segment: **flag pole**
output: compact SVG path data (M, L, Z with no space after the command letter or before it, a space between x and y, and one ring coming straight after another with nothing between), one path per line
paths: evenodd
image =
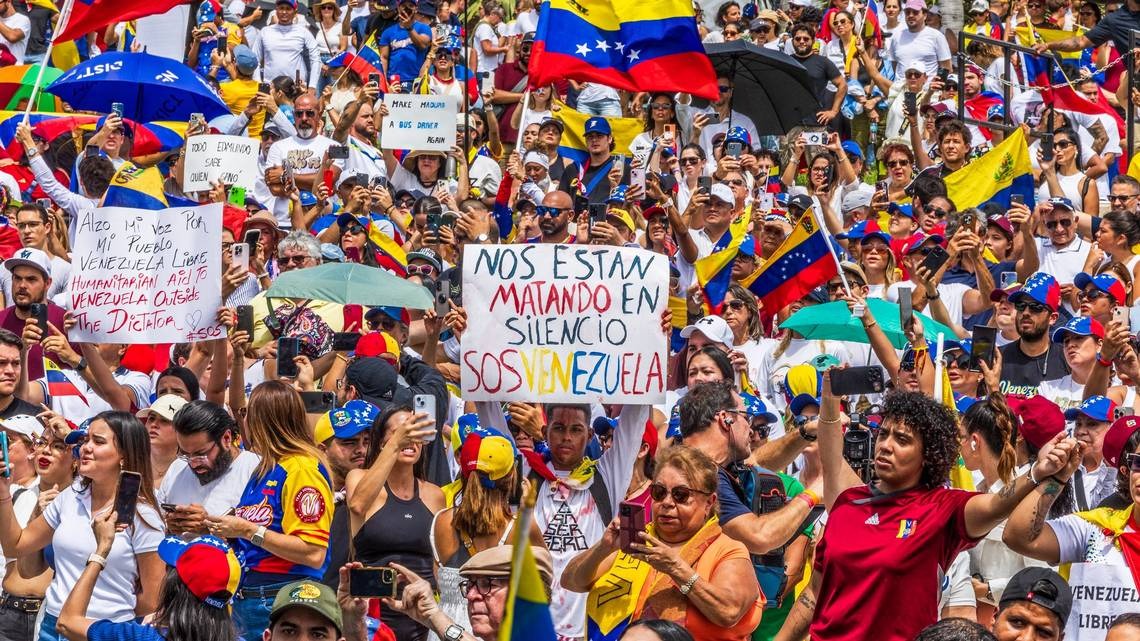
M940 403L943 395L943 372L944 366L943 361L944 341L945 337L944 333L940 332L937 335L937 342L935 366L934 399Z
M508 616L513 618L514 602L516 600L521 579L523 559L527 547L530 543L527 535L537 500L536 485L532 483L527 485L526 491L522 499L522 505L516 522L517 528L514 535L507 599L507 605L508 611L504 611L504 619ZM501 631L499 638L502 639L504 630L509 636L509 627Z
M48 43L43 59L40 64L36 79L31 92L28 103L25 109L22 122L28 124L30 113L34 106L44 79L45 73L47 66L50 62L55 40L54 34L53 37ZM65 0L63 7L61 8L60 15L55 33L57 35L65 30L70 19L75 0Z
M518 127L515 151L522 155L523 135L526 125L526 118L529 105L530 90L529 88L524 91L523 98L521 102L520 126Z
M849 297L853 296L850 285L847 280L839 258L835 252L829 236L827 243L829 254L833 259L837 268L837 271L846 292ZM820 229L826 231L826 227L814 207L809 209L813 218Z

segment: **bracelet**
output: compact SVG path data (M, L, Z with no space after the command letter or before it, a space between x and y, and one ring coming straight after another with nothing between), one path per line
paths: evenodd
M1035 479L1033 473L1033 468L1031 467L1027 473L1027 477L1034 487L1036 487L1040 485L1042 481Z
M1098 351L1096 355L1096 363L1106 368L1110 368L1112 365L1112 360L1104 358L1101 352Z
M798 428L798 432L800 437L805 441L809 443L817 441L818 435L808 434L805 429L805 425L801 424Z
M868 329L875 327L878 324L876 320L871 320L873 321L869 324L865 324L864 327L865 330Z
M338 352L335 353L335 359L343 361L347 363L349 362L349 358L343 354Z
M802 499L807 502L810 509L820 504L821 500L819 495L812 490L805 488L801 493L792 498Z
M833 420L825 420L820 417L818 419L818 423L822 425L838 424L842 421L838 416Z
M98 564L101 568L105 569L107 564L107 559L104 557L96 553L92 553L87 560L87 564L95 563Z
M934 294L932 295L927 294L927 299L930 300L936 300L940 299L940 294L941 293L936 290Z
M263 272L261 273L256 275L256 279L269 278L269 275L270 276L268 272Z
M688 595L691 590L700 577L699 573L694 573L694 575L688 579L685 584L681 585L678 589L682 595Z

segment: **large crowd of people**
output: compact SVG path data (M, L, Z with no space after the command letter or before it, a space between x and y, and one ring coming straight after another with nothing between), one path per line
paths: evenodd
M812 94L811 117L786 132L764 118L730 72L718 73L713 101L671 91L634 91L573 79L532 87L528 67L542 39L577 37L541 29L534 0L193 0L183 62L213 88L233 114L188 123L185 140L213 132L257 140L260 174L252 190L187 191L186 145L143 157L134 151L141 130L110 110L91 128L52 134L27 122L0 125L0 246L0 425L2 429L0 641L163 639L167 641L497 639L505 621L515 540L531 545L558 641L1138 640L1140 636L1140 334L1140 193L1122 113L1140 106L1128 33L1140 27L1140 0L829 0L729 0L692 6L703 43L743 42L790 60ZM626 404L463 399L461 351L465 335L503 332L446 290L443 308L421 309L266 297L278 277L336 262L381 268L428 289L458 281L469 246L526 243L635 247L668 260L671 303L655 328L671 359L665 397ZM122 168L157 167L170 202L223 203L221 339L172 345L91 343L68 339L77 322L70 291L78 218L98 209ZM769 261L783 260L803 216L826 232L835 274L781 308L749 285ZM381 138L390 99L401 94L453 96L459 105L452 150L390 149ZM1012 135L1027 136L1032 187L959 209L955 179ZM0 0L0 66L44 63L63 1ZM141 52L133 21L90 32L76 46L84 60L112 51ZM825 304L850 320L841 334L784 322ZM704 258L734 250L725 291L706 288ZM300 354L282 366L279 339L300 339ZM855 367L873 384L849 391ZM364 579L382 581L392 592L367 592ZM630 532L630 505L646 518ZM1056 76L1037 75L1049 56Z

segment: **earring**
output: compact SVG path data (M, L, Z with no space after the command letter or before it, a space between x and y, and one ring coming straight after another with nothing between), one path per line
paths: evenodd
M977 451L977 443L973 441L970 442L971 451Z

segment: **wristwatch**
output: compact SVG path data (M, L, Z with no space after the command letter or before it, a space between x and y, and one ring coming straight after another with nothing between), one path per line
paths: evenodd
M81 357L77 364L72 368L77 372L82 372L87 369L88 365L87 359L81 356Z
M485 244L489 242L489 234L483 233L475 237L475 241L480 244Z
M462 639L465 629L461 626L456 624L452 624L444 631L444 639L451 641L457 641Z
M259 547L262 546L266 532L266 526L260 526L256 531L250 538L250 542L254 545Z

